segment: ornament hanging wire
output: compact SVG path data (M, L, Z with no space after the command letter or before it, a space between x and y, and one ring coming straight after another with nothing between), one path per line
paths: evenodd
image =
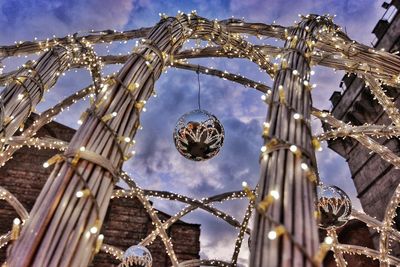
M201 110L200 96L201 92L200 79L200 66L199 64L196 72L197 73L198 87L198 109Z

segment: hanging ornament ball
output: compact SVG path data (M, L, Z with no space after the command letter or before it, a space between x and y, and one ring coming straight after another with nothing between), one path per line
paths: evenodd
M219 151L223 144L224 138L224 129L221 123L215 116L204 110L197 109L187 113L180 117L175 127L175 130L173 135L176 148L182 155L188 159L196 161L201 161L209 159L216 155Z
M146 247L139 245L135 245L130 247L124 252L122 261L119 265L119 267L152 267L152 257L150 252Z
M317 205L317 209L319 216L319 227L323 229L330 229L338 227L345 225L349 218L351 213L351 203L350 199L344 191L339 188L335 186L328 186L320 185L317 189L317 194L318 200Z

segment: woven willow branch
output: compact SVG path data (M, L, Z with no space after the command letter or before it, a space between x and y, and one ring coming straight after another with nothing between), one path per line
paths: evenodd
M56 105L43 112L37 119L35 119L34 123L24 130L24 131L19 138L23 139L23 142L27 141L35 135L39 129L45 125L53 120L53 118L65 109L75 103L79 100L87 96L91 93L94 93L94 86L88 86L69 96ZM9 145L0 155L0 166L4 166L4 165L21 146L17 146Z
M356 135L358 136L350 136L359 142L367 148L381 156L382 159L395 166L400 168L400 158L389 149L386 147L380 144L374 140L366 136L362 136ZM323 122L330 124L331 126L339 128L339 127L343 128L347 127L347 124L335 118L326 112L322 112L315 108L313 108L312 114Z
M178 266L179 263L177 258L173 249L172 243L170 241L167 233L163 226L163 225L153 208L150 202L144 195L142 190L138 188L136 188L137 192L136 197L143 205L154 224L159 230L159 235L164 244L165 247L168 253L167 253L172 262L173 266Z
M362 212L352 209L352 214L351 214L353 218L363 222L369 227L371 227L375 229L379 232L384 231L388 231L389 235L389 237L396 241L396 242L400 242L400 232L398 231L394 228L393 227L385 228L382 222Z
M212 202L219 202L223 201L227 199L232 199L243 198L244 196L243 192L239 191L229 192L217 195L210 198L199 200L182 195L169 192L161 191L147 190L143 190L144 194L148 197L157 197L164 198L170 200L176 200L191 205L188 207L186 207L177 214L179 214L176 219L180 219L185 215L195 209L200 208L221 219L222 219L234 227L241 227L241 223L228 214L216 208L209 205L208 204ZM130 190L117 190L113 192L112 198L132 197L136 197L138 193L137 189L134 188ZM164 227L168 228L172 223L164 223ZM245 232L249 234L251 229L246 228ZM146 241L146 243L153 242L151 241ZM150 234L154 237L154 233Z
M20 217L21 217L22 221L26 221L29 217L29 215L27 211L24 207L13 194L12 194L6 189L0 186L0 200L4 200L12 206Z
M400 136L400 127L396 126L378 125L368 125L354 126L346 124L346 125L338 127L337 129L333 129L322 133L317 136L318 140L322 141L326 141L331 139L342 138L348 136L353 136L366 135L378 137L384 137L389 138L396 137Z
M27 211L17 198L6 189L0 186L0 200L4 200L5 201L12 207L13 207L22 220L22 224L23 223L29 218L29 215ZM0 236L0 248L1 248L8 244L8 243L11 239L12 235L11 231L7 232L7 233Z
M27 138L19 136L15 136L7 141L7 145L11 146L12 147L16 147L16 149L21 148L24 146L32 147L31 146L41 149L41 148L50 149L55 149L60 151L64 151L66 150L68 146L68 142L63 141L59 139L50 137L36 138Z
M0 135L6 140L14 134L18 128L22 127L28 117L42 99L44 93L55 84L60 74L66 70L73 59L72 53L65 48L60 46L56 46L39 58L36 63L28 62L13 76L11 76L11 80L5 89L0 94L1 103L0 130Z
M371 92L382 106L384 110L395 125L400 125L400 113L394 102L386 95L378 81L375 80L371 75L365 74L364 73L363 77L366 82L366 85L370 88Z

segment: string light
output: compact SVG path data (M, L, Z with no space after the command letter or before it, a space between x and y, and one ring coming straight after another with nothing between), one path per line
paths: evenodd
M268 235L267 235L270 240L274 240L279 237L286 233L286 230L284 226L280 225L276 227L275 228L275 229L270 231L269 233L268 231Z

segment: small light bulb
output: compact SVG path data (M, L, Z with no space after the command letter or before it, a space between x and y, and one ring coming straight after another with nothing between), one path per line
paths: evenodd
M50 163L47 162L43 163L43 167L46 168L50 167L49 166L49 164Z
M271 240L275 240L277 236L277 235L276 231L270 231L268 234L268 238Z
M94 226L90 228L90 233L95 234L97 233L98 229L96 226Z
M271 189L270 194L274 199L278 200L280 196L279 192L276 190L272 190Z
M309 169L308 165L305 163L301 163L301 168L306 171Z
M261 148L261 152L266 152L267 151L267 147L266 146L262 146Z
M82 152L85 151L85 147L83 146L81 146L79 150Z
M295 113L293 116L294 119L296 120L301 118L301 115L299 113Z
M21 220L19 218L15 218L13 221L13 224L16 225L20 225L21 224Z
M326 244L331 245L333 242L333 238L329 236L325 237L324 241Z
M128 137L126 137L125 136L124 141L128 143L129 142L132 140Z
M75 195L76 195L77 198L80 198L84 196L84 192L80 190L81 191L77 191Z
M246 181L243 181L242 183L242 187L247 187L248 185Z
M290 151L294 153L297 151L297 146L293 145L290 146Z

